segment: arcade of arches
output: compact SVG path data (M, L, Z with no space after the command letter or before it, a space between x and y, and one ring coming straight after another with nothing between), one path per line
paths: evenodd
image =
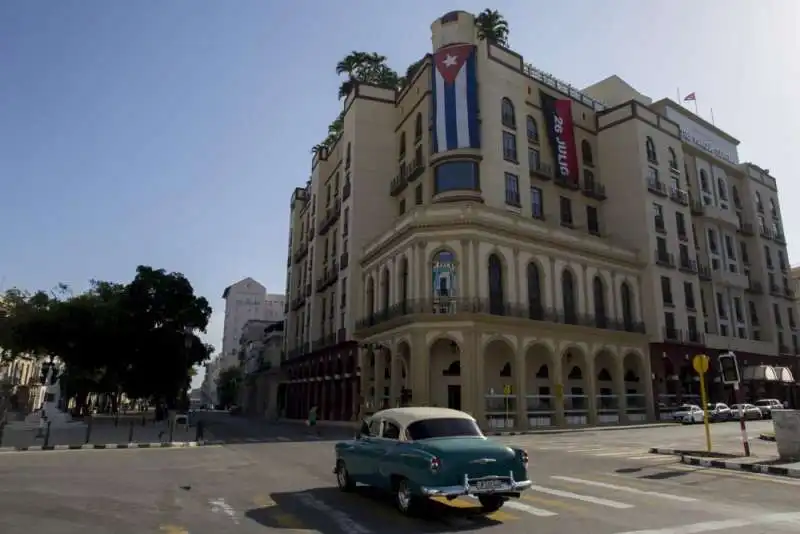
M597 346L546 339L523 342L514 336L492 336L473 331L413 333L390 341L367 343L362 352L361 390L365 392L365 412L370 413L382 408L404 405L429 405L456 408L472 414L484 428L499 429L506 428L523 429L537 427L638 422L651 420L655 417L649 356L642 347Z

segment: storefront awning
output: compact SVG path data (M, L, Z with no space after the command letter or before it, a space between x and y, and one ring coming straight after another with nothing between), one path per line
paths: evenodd
M772 382L775 381L779 381L779 375L774 367L766 365L759 365L757 366L748 366L743 369L741 377L743 381L749 380L766 381Z
M776 373L780 382L787 383L787 384L795 382L792 371L787 367L774 367Z

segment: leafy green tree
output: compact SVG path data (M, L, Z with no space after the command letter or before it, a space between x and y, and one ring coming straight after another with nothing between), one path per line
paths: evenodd
M231 406L237 403L240 389L242 384L243 378L242 372L240 367L231 367L221 371L216 381L218 398L219 404L225 407Z
M508 23L501 13L496 10L492 10L487 8L475 17L478 34L479 39L507 47L508 43L509 28Z

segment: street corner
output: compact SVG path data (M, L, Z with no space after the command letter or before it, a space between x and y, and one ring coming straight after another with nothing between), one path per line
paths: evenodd
M446 532L455 529L473 529L498 525L517 519L514 515L501 511L490 514L483 514L477 502L467 499L456 499L451 501L435 499L424 501L424 505L414 517L403 516L396 509L391 495L373 488L359 487L346 494L335 487L320 487L291 492L283 492L257 495L253 500L253 507L243 515L266 528L307 529L331 534L345 532L357 534L395 533L404 534L410 531L421 532Z

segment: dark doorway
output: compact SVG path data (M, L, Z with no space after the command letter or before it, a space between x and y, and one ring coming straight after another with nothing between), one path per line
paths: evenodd
M448 408L457 410L461 410L461 385L448 385Z

